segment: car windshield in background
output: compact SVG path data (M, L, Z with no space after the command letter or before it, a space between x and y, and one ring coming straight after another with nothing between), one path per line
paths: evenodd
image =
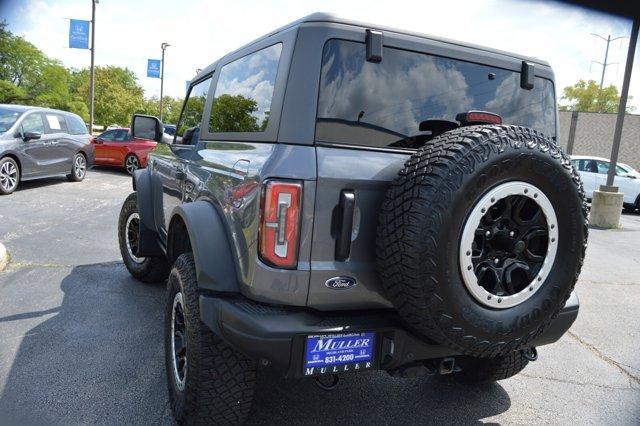
M5 107L0 107L0 133L3 133L9 130L22 114L24 112L13 109Z
M554 87L551 81L536 77L533 90L525 90L520 87L520 73L499 68L387 47L383 48L383 60L379 63L366 62L366 46L362 43L334 39L328 41L324 47L317 120L316 137L319 141L383 147L417 148L430 138L430 131L419 131L420 123L427 120L456 120L457 114L472 110L489 111L500 115L504 123L530 127L550 137L556 136Z

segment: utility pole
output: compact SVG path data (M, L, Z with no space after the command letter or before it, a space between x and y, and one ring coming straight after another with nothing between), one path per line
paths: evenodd
M631 75L638 34L640 19L636 17L633 21L631 35L629 42L628 50L622 87L615 129L609 168L606 187L613 192L613 186L618 156L622 130L625 116Z
M610 65L617 64L615 63L608 63L608 56L609 46L611 42L623 38L627 38L624 36L616 37L612 39L610 34L606 39L600 35L593 33L590 34L600 38L606 42L606 48L605 53L604 62L592 61L602 66L602 72L600 84L600 90L602 90L604 82L606 67Z
M94 63L95 49L95 14L96 6L99 2L99 0L92 0L92 8L91 31L91 44L90 75L90 86L89 90L90 94L90 134L93 134L94 116L94 95L95 73Z
M161 78L160 99L160 120L162 123L163 117L163 86L164 74L165 56L165 52L166 48L170 46L170 44L163 42L161 45L162 52L161 67Z

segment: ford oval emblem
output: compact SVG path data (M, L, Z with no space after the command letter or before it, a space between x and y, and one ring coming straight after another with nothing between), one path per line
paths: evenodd
M343 290L351 288L356 286L356 281L354 278L343 276L335 277L329 279L325 282L325 286L331 289L339 290Z

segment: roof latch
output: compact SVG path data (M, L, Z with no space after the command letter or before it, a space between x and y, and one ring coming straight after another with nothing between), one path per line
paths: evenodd
M383 44L383 33L380 31L368 29L366 31L366 60L370 62L381 62L382 58Z
M534 88L534 84L535 70L534 64L522 60L521 79L520 87L526 90L530 90Z

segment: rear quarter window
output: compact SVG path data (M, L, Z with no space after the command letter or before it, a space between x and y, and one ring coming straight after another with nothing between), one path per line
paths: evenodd
M221 68L213 99L209 128L210 132L264 132L268 126L272 101L280 56L282 51L282 44L278 43L243 57L227 64Z
M73 115L66 115L68 129L70 134L75 135L81 135L88 134L88 130L87 127L80 117Z
M457 114L472 110L490 111L500 115L504 123L530 127L551 137L555 136L555 97L552 81L536 77L534 90L525 90L520 87L520 73L494 67L388 47L384 47L383 60L379 63L366 62L364 43L333 39L326 42L323 53L316 130L316 139L320 141L380 147L417 148L430 139L430 131L419 131L420 123L427 120L441 119L454 121Z

